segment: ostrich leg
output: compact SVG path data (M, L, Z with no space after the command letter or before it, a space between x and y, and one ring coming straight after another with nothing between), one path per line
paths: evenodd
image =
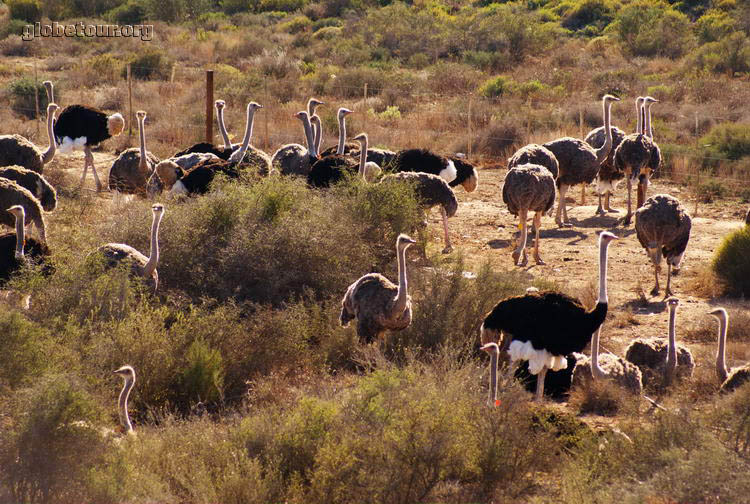
M605 215L605 212L602 203L602 194L598 192L598 206L595 215Z
M658 295L660 289L659 282L659 276L660 268L657 264L654 268L655 274L655 285L651 292L651 295L654 296Z
M537 375L537 384L535 401L540 402L543 400L544 386L544 381L547 370L544 366Z
M667 283L665 291L665 295L664 299L666 300L669 297L674 295L672 291L671 290L671 282L672 266L669 262L667 265L668 266L668 270Z
M537 265L544 265L545 263L541 258L539 254L539 239L541 223L542 212L536 212L534 218L535 235L534 254L534 258Z
M623 220L623 225L626 226L630 224L632 215L632 202L631 197L632 185L632 181L628 172L626 172L625 176L627 179L627 213Z
M453 250L451 242L448 228L447 215L445 208L441 205L440 207L442 218L443 227L444 229L445 247L442 252L445 254L449 253Z
M102 185L99 179L94 162L94 158L93 155L88 147L86 147L85 150L86 159L90 166L94 176L96 187L96 192L101 192L102 188Z
M581 196L581 204L582 206L585 205L586 188L586 184L584 182L581 187L582 187Z

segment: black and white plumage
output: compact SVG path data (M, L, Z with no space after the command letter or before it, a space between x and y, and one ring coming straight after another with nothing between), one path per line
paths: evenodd
M16 205L22 206L24 210L24 223L27 228L32 224L36 227L39 234L40 243L46 243L46 227L43 209L38 199L28 190L11 180L0 178L0 208L10 208ZM11 213L5 210L0 210L0 224L13 228L16 224L16 217Z
M90 106L77 104L66 107L59 115L54 125L54 134L62 154L77 149L83 149L85 154L84 169L80 185L83 185L88 168L91 166L98 192L102 189L94 164L91 148L112 137L117 136L123 131L125 123L124 119L120 113L109 114Z
M307 177L308 184L313 187L326 188L340 181L344 178L346 173L353 175L357 173L359 162L351 156L334 154L328 156L322 157L313 164Z
M750 382L750 362L735 368L728 369L726 363L726 341L728 330L729 317L725 308L718 308L707 312L716 318L719 323L717 356L716 361L716 370L720 385L720 392L725 393L731 392L746 383Z
M391 163L390 168L397 172L422 172L440 176L449 184L455 180L457 176L457 171L454 162L448 158L437 154L425 149L409 149L399 151Z
M310 116L307 111L300 111L294 115L302 122L307 143L307 148L299 144L288 144L283 146L276 151L272 157L272 163L274 167L278 167L279 172L283 175L298 175L307 177L313 164L319 159L315 145L314 136L311 125Z
M556 179L559 195L558 207L556 215L556 223L560 226L568 227L573 225L568 220L565 197L570 186L581 184L589 184L595 180L599 171L601 163L605 161L611 149L612 144L611 125L610 115L611 103L620 99L610 95L605 95L602 99L605 135L605 143L601 148L595 149L583 140L569 137L565 137L548 142L542 145L553 153L559 164L559 173Z
M610 199L611 195L616 189L617 185L624 175L621 171L616 169L614 161L614 153L626 135L619 127L611 126L612 140L612 147L609 154L601 165L597 179L597 191L599 203L596 214L604 215L607 212L616 212L610 205ZM599 127L590 131L585 138L586 142L595 149L599 148L605 144L605 132L603 127Z
M665 292L665 298L673 295L670 284L671 280L672 268L678 271L690 237L691 225L691 218L682 204L674 197L664 194L658 194L648 199L635 213L636 218L635 227L639 242L646 251L654 266L655 276L655 286L651 292L654 296L659 294L659 273L661 269L662 255L665 259L668 267L667 285Z
M0 166L10 166L14 165L22 167L40 174L43 172L43 167L53 159L56 151L56 145L53 130L54 115L58 107L56 103L49 103L47 110L47 123L48 145L47 149L43 151L26 138L17 134L11 135L0 135Z
M49 261L50 251L46 244L40 242L33 238L25 236L24 224L25 220L25 211L22 205L14 205L6 210L14 216L16 231L0 234L0 283L6 282L14 273L30 263L43 265L42 273L48 274L52 272L52 266Z
M671 384L675 377L688 378L692 376L695 364L692 354L687 346L676 343L676 310L679 303L678 298L671 298L666 301L669 309L669 328L666 340L659 338L655 339L637 338L628 345L625 352L625 359L634 364L641 370L643 386L658 387Z
M573 353L566 356L567 365L558 371L548 370L545 375L544 380L544 395L556 400L564 400L569 396L572 383L573 370L578 362L584 360L586 356L580 353ZM530 374L528 361L523 361L519 367L514 371L514 377L521 382L526 390L533 393L536 391L538 375Z
M357 333L361 341L368 343L381 338L387 330L402 330L409 326L412 320L411 299L408 292L406 265L406 249L416 241L401 233L396 240L396 251L398 262L399 283L396 285L379 273L370 273L363 276L349 286L342 300L342 306L340 316L340 324L346 328L351 320L357 319Z
M527 220L529 212L534 212L535 241L534 252L535 262L540 265L544 263L539 254L539 236L542 215L553 208L555 200L555 179L548 169L543 166L532 164L524 164L515 166L508 171L505 178L502 191L503 201L508 207L510 213L519 217L520 237L518 247L511 253L515 264L524 267L527 263L526 245L527 241Z
M523 296L512 297L499 302L485 318L480 329L480 339L483 347L499 341L504 336L501 347L508 352L513 370L517 361L529 361L529 373L542 376L537 381L537 401L543 398L544 377L548 369L558 371L568 366L567 356L575 352L581 352L606 318L608 306L606 274L607 270L607 250L610 242L617 238L611 232L601 232L599 239L599 299L594 309L588 312L580 301L558 292L529 293ZM495 395L497 383L491 385Z
M57 196L54 187L40 174L34 171L23 168L19 166L7 166L5 167L0 167L0 177L13 181L25 188L35 196L39 201L44 211L51 212L56 209L57 201Z
M467 161L464 154L457 154L448 158L453 162L456 169L456 178L448 184L452 187L462 186L466 192L472 192L476 190L478 186L478 173L475 167ZM368 158L371 156L368 150ZM380 166L386 166L384 164Z
M159 160L155 155L146 150L145 139L145 127L146 111L136 111L136 117L138 122L139 138L139 147L126 149L114 160L110 169L108 182L110 190L116 191L127 194L137 194L143 196L147 195L148 182Z
M159 258L159 245L158 236L160 223L164 214L164 205L155 203L152 207L152 216L150 256L147 257L131 246L120 243L108 243L99 247L93 254L103 258L105 268L112 268L124 263L129 265L132 276L143 277L155 291L158 287L158 274L157 269Z

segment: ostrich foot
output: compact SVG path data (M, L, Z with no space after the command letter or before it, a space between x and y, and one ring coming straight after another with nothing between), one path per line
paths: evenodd
M528 264L528 259L526 254L523 254L523 256L521 260L517 265L517 266L524 267Z
M602 206L599 206L596 211L595 214L596 215L600 215L604 216L605 214L605 212Z
M518 265L520 256L520 252L516 251L515 250L512 254L512 257L514 265Z
M453 247L449 245L450 246L446 246L442 251L443 254L448 254L452 252L453 251Z
M651 296L656 296L659 294L659 290L658 286L655 286L650 292Z
M671 289L672 288L666 288L665 291L664 300L665 300L671 296L674 296L674 294Z
M565 228L569 228L573 227L572 223L568 222L560 222L559 224L558 222L558 227Z
M618 209L609 207L605 207L605 210L610 213L618 213L621 211Z
M622 223L624 227L625 226L629 226L631 224L632 214L627 214L623 219Z
M539 255L535 255L534 258L537 265L546 265L546 264Z

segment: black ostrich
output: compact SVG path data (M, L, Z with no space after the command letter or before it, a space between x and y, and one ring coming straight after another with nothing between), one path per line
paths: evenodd
M504 332L508 337L502 342L511 359L510 369L514 369L517 360L528 361L529 372L537 376L536 400L540 401L543 397L545 376L548 368L557 371L568 367L567 356L575 352L581 352L604 321L608 310L607 284L606 277L608 244L617 238L614 234L604 231L599 234L599 299L594 309L589 311L577 300L567 295L555 292L529 293L523 296L513 297L500 301L485 318L480 330L482 348L490 353L496 367L500 337ZM492 402L496 399L497 378L495 369L490 369L493 380L491 384Z
M84 169L80 185L83 185L88 168L91 167L96 184L97 192L101 191L102 186L94 165L94 160L91 148L112 137L117 136L123 131L125 123L124 119L120 113L109 114L90 106L77 104L66 107L59 115L54 125L54 134L61 153L69 152L77 148L82 148L85 154Z
M576 353L565 356L567 366L557 371L549 371L545 374L544 381L544 395L552 398L556 400L565 400L569 395L572 382L573 371L577 362L586 357L582 354ZM529 373L529 366L528 361L523 361L514 373L515 378L521 382L527 391L534 393L537 388L537 375Z
M440 176L449 184L457 178L457 170L454 162L448 158L434 153L426 149L407 149L398 152L390 165L391 170L398 172L422 172Z
M54 272L49 260L50 252L47 245L31 237L26 238L24 229L25 211L22 205L15 205L6 210L15 216L16 222L16 231L0 234L0 283L6 282L17 271L30 262L43 264L42 272L46 275Z
M456 177L453 181L449 182L450 187L454 188L460 185L468 192L472 192L475 191L478 185L478 174L476 168L466 160L465 154L460 153L449 157L450 161L452 161L456 169ZM368 150L368 158L371 156ZM381 166L385 166L383 163Z

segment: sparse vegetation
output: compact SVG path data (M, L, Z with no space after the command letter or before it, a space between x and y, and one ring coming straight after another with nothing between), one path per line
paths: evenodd
M736 296L750 296L750 264L747 260L750 249L750 227L746 226L727 236L718 248L713 259L713 269L723 282L728 292Z

